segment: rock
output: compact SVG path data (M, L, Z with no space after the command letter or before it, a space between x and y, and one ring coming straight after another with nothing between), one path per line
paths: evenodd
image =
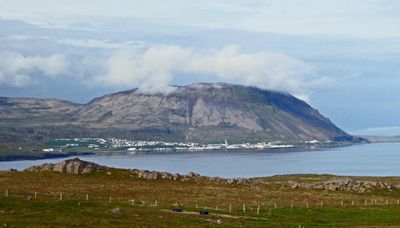
M288 181L288 184L291 189L295 189L298 188L299 185L297 185L299 184L293 181Z
M239 178L238 177L237 182L236 184L241 185L249 185L250 184L250 180L245 178Z
M124 211L122 209L118 208L114 208L109 211L112 213L118 215L124 214Z
M392 192L395 188L395 187L385 182L369 181L361 181L355 180L348 178L337 178L320 183L299 183L292 181L287 181L287 186L293 189L296 188L302 188L311 190L312 189L322 189L330 191L337 191L341 190L357 192L361 193L375 189L387 189Z
M24 170L26 172L36 172L53 171L62 173L73 174L84 174L93 172L101 170L102 169L106 167L102 166L101 166L95 163L80 160L79 158L75 158L75 159L66 160L56 164L42 164L44 165L30 167Z
M177 174L173 174L172 178L173 180L177 180L181 179L181 178L180 174L176 173Z
M193 173L195 172L190 172L188 173L187 173L186 177L195 179L201 176L199 175L201 174Z
M207 179L213 182L221 182L221 178L216 176L217 177L210 177Z

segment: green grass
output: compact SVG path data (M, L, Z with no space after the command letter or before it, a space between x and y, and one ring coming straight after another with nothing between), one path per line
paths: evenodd
M203 226L216 225L218 219L223 221L222 226L233 227L296 227L300 224L309 227L399 226L400 222L400 205L396 204L400 197L400 190L390 192L383 190L361 193L342 191L333 192L322 190L288 189L281 185L290 179L300 182L315 182L333 178L328 175L299 175L279 176L259 179L267 183L256 186L236 186L204 180L194 180L186 182L167 180L142 180L127 170L110 169L99 172L85 175L72 175L49 172L40 173L8 172L0 173L0 225L5 224L12 227L27 227L31 226L44 227L74 226L96 227L157 226L166 227ZM379 179L396 185L400 184L400 177L377 178L354 177L358 179ZM171 209L176 203L183 208L184 213L172 213ZM117 207L121 208L125 213L121 215L115 215L109 211ZM211 212L209 216L199 216L197 211L205 209ZM64 200L59 200L62 192ZM242 211L245 203L246 213ZM133 206L131 199L136 200ZM33 197L37 191L37 198ZM85 201L88 194L89 200ZM8 197L4 194L8 191ZM256 212L259 205L259 213Z
M43 159L53 157L64 157L78 155L82 154L86 154L89 152L93 152L95 151L85 148L76 148L68 149L63 152L42 152L42 148L48 148L41 144L36 143L0 143L0 161L24 160L31 159L33 160L38 159ZM32 151L35 149L37 151Z

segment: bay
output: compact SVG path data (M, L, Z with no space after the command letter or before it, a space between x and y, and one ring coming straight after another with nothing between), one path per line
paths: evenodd
M223 177L227 178L234 177L254 177L269 176L281 174L328 174L352 176L400 176L400 143L376 143L374 144L362 144L343 147L314 150L245 150L225 151L221 150L217 151L188 152L150 152L133 154L129 153L107 154L83 156L79 156L80 159L95 162L102 165L119 168L140 169L163 171L175 173L185 174L192 171L202 175ZM30 160L0 162L0 170L15 168L19 170L35 165L46 163L54 163L67 159L65 158L58 158L56 159Z

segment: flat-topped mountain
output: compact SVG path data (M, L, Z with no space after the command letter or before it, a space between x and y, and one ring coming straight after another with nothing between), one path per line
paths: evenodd
M83 105L57 100L48 99L42 100L29 98L0 98L0 121L2 127L7 126L12 129L15 135L25 135L41 140L53 137L114 137L149 140L208 142L220 142L226 139L232 142L281 140L285 141L312 140L350 141L354 138L337 127L332 122L306 103L288 94L251 87L221 83L210 84L206 83L199 83L186 86L175 86L173 91L167 94L154 94L142 93L136 89L111 94L96 98L88 103ZM7 133L0 131L0 138L7 138ZM23 122L18 120L24 118Z

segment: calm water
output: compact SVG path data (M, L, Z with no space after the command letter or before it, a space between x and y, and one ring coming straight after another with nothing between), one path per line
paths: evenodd
M400 143L388 143L384 144L368 144L322 150L304 151L286 151L282 150L268 151L223 151L160 153L134 154L80 156L80 158L88 161L92 161L103 165L122 168L132 168L154 170L185 174L190 171L194 171L203 175L226 177L248 177L269 176L279 174L286 174L309 173L321 174L326 173L340 175L396 176L400 176ZM65 160L65 158L59 159L52 159L29 161L0 162L0 170L12 168L22 169L34 165Z

